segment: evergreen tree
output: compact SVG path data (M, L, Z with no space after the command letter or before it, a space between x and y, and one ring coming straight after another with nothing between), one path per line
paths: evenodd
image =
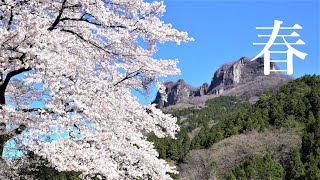
M232 170L226 173L226 178L229 179L233 178L231 173L233 173L236 178L239 179L281 179L282 176L284 171L283 167L278 163L272 160L271 156L268 154L264 156L260 155L254 155L250 157L246 160L241 163Z
M287 177L289 179L302 179L305 175L305 168L301 160L300 154L297 148L292 148L290 152L288 163L289 168L288 166Z
M314 148L315 144L315 133L314 135L316 124L316 120L312 112L310 111L309 110L307 122L306 123L307 127L305 132L304 133L302 140L302 152L303 156L302 156L305 161L306 159L306 157L311 154Z
M320 110L320 89L318 88L313 88L309 95L308 96L309 101L311 105L311 109L313 113L317 115Z
M172 160L176 161L179 160L179 155L177 143L174 142L176 141L171 141L169 144L167 152L168 152L167 157Z
M232 171L228 172L226 175L226 179L229 180L237 180L236 176L234 175Z
M189 152L191 144L191 142L190 138L186 132L185 134L182 145L184 146L183 151L183 156L181 158L182 160L184 156L187 155L188 151Z
M313 155L309 155L308 158L308 159L305 165L306 167L306 174L305 179L312 180L316 180L320 179L320 173L319 164L319 160L316 159Z

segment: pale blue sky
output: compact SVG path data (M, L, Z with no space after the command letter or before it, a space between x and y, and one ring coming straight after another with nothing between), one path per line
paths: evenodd
M159 51L155 57L160 58L176 58L180 60L178 67L182 70L182 75L167 78L166 80L176 80L182 78L188 83L194 86L199 86L205 82L210 82L214 72L218 68L223 64L238 59L243 56L254 57L263 49L263 46L253 46L252 42L266 42L269 38L263 39L257 37L258 33L263 34L261 30L254 29L258 26L273 26L274 19L283 21L282 26L292 26L299 23L304 29L296 31L302 36L300 37L306 44L305 46L295 46L296 49L309 54L304 61L294 56L294 77L299 77L305 74L320 74L319 45L319 10L320 2L317 0L257 0L259 1L248 0L163 0L167 6L167 11L162 19L167 23L171 23L180 30L187 31L191 37L195 37L195 42L184 44L177 46L173 43L165 44L159 46ZM154 90L147 102L153 101L154 97L155 91ZM291 42L295 42L298 38L286 39ZM291 34L292 31L283 31L282 34ZM271 58L278 59L275 57L271 56Z

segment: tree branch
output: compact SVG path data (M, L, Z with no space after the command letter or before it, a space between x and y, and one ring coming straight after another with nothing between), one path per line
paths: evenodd
M13 13L12 8L11 6L10 12L10 16L7 28L8 32L10 29L10 27L12 23L13 19Z
M65 7L64 6L66 2L66 0L65 0L62 2L62 6L60 10L59 9L59 14L58 15L53 23L48 29L50 31L54 30L56 26L57 26L60 21L60 19L62 15L63 11Z
M2 157L2 156L5 143L9 140L15 136L20 135L26 128L26 126L24 125L20 125L20 126L11 132L5 134L1 134L0 137L0 161Z
M77 18L79 19L75 18L70 18L66 17L64 18L63 18L59 21L64 21L68 20L73 21L80 21L89 23L94 25L101 26L101 24L99 23L94 22L87 20L89 19Z
M139 72L140 70L139 68L139 70L132 72L126 75L125 77L115 84L113 85L116 86L121 83L124 82L124 81L139 75L141 72Z
M113 53L98 45L94 43L89 40L86 39L81 35L73 31L66 29L62 29L61 31L65 32L70 33L76 36L83 41L90 44L91 45L103 51L108 53L109 54L118 55L114 53Z
M84 19L83 16L80 18L72 18L64 17L66 18L61 18L60 21L68 21L66 20L74 21L78 21L87 22L87 23L99 26L103 26L102 24L98 22L94 22L87 19ZM108 25L110 26L105 26L103 27L110 28L127 28L126 26L120 25Z
M42 111L42 113L48 114L52 114L56 113L51 109L45 108L29 108L27 109L19 109L23 112L37 112ZM82 113L83 111L79 109L73 108L68 108L66 106L64 111L67 113L73 112Z
M24 72L30 71L32 69L30 68L21 68L17 70L15 70L13 71L8 73L4 81L0 86L0 104L5 104L5 92L8 85L12 77L16 75L20 74Z

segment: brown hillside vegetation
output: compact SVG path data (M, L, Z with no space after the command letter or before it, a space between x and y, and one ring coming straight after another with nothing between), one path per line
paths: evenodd
M214 144L208 149L194 150L189 153L184 160L184 162L179 165L178 169L180 173L179 175L179 179L188 180L198 180L217 179L216 174L212 167L212 162L215 162L222 176L229 170L253 154L262 154L269 153L275 161L285 164L288 154L290 151L291 147L295 146L299 148L301 147L301 137L295 133L290 131L284 130L269 129L268 131L262 132L252 131L248 133L234 136L231 137Z

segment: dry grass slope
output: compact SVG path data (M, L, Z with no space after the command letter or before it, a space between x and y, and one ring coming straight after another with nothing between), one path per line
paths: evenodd
M242 134L231 137L214 144L213 146L206 150L195 150L190 152L179 166L178 169L180 173L179 175L179 179L188 180L197 180L218 179L216 178L211 166L212 162L215 161L222 175L250 156L250 155L258 153L262 154L269 153L274 160L283 164L286 160L291 147L295 146L300 147L301 145L301 137L293 132L289 132L285 130L279 130L271 129L265 132L261 132L253 131L246 134Z

